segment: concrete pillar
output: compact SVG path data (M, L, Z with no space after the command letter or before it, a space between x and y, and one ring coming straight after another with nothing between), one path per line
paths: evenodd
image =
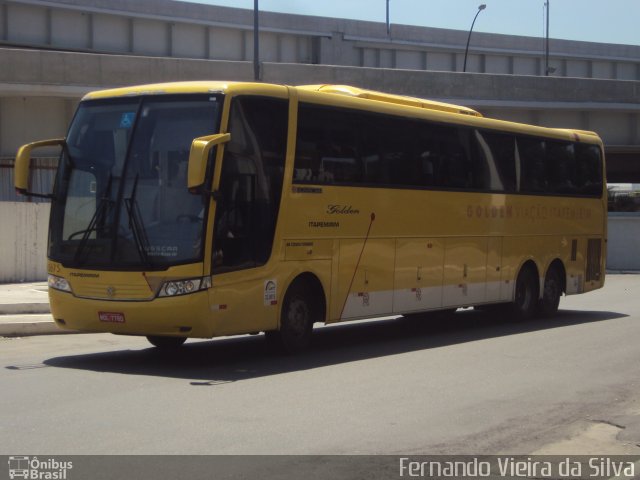
M364 56L363 49L355 49L352 43L345 41L343 32L333 31L330 38L322 38L320 43L318 60L320 64L329 65L351 65L364 66Z
M592 129L590 127L591 123L591 115L589 111L581 111L580 114L580 129L586 130L588 131Z
M282 35L277 33L276 38L276 62L280 63L281 61L282 63Z
M87 48L91 50L95 49L94 48L94 14L92 13L87 13L88 35Z
M241 42L242 60L246 61L251 60L252 60L249 56L248 47L251 43L248 39L249 32L247 31L243 31L241 37Z
M211 28L207 26L205 29L204 41L205 43L204 48L205 56L206 60L211 58L211 51L210 47L211 43Z
M52 13L51 8L47 8L46 11L46 20L45 29L46 27L45 38L46 38L45 42L48 46L52 44Z
M639 117L638 113L629 113L628 116L629 133L628 138L628 145L637 145L639 141L638 134L638 128L639 122L638 124Z
M309 42L310 40L311 55L311 59L310 59L312 64L320 64L320 39L316 37L310 37Z
M3 151L3 147L1 139L4 137L3 132L3 124L2 120L3 114L2 116L3 108L3 99L4 98L0 97L0 157L4 156L5 152Z
M132 53L134 52L134 32L135 26L134 19L130 18L128 22L128 50L131 54Z
M2 16L2 37L1 35L2 40L7 41L8 39L8 8L7 4L3 2L0 6L0 13Z

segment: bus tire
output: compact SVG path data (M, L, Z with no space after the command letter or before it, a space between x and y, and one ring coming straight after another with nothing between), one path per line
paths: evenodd
M289 289L285 295L281 312L280 327L278 330L266 332L266 338L271 347L289 354L300 352L308 348L310 344L314 320L313 302L309 299L309 293L305 286L305 282L296 282Z
M544 283L542 298L538 301L537 312L541 317L551 317L557 313L558 308L563 289L563 285L560 268L555 265L552 265L547 272Z
M539 282L535 270L532 266L526 265L520 271L516 280L514 301L512 304L512 312L516 320L526 320L532 318L536 312L539 294Z
M160 336L151 335L146 337L149 342L156 347L162 350L170 350L178 348L186 341L186 337Z

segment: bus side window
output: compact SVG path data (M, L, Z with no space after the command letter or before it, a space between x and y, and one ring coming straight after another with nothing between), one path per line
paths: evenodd
M468 144L467 138L464 137L465 134L456 127L450 127L438 126L433 128L433 136L438 139L435 144L437 151L442 158L441 169L441 186L447 188L470 188L473 183L473 167L470 156L470 152L466 145L460 140L464 140Z
M371 118L370 128L366 128L363 148L372 143L377 144L380 159L379 178L381 184L397 186L416 186L421 185L421 172L420 157L413 154L414 138L416 134L415 126L418 122L411 122L401 118L394 117L390 118Z
M574 146L571 142L547 141L546 168L550 193L561 194L576 194L577 186L575 182L577 174L575 160Z
M481 186L480 188L491 191L506 192L514 192L516 188L516 177L515 140L512 135L486 131L478 131L476 130L474 134L479 147L479 160L482 167L478 169L478 173L482 176Z
M596 145L590 145L575 143L576 161L576 179L578 186L578 193L583 195L598 196L602 194L603 185L602 162L600 148Z
M301 104L299 108L295 163L294 168L294 181L302 183L334 184L345 184L350 185L362 183L362 166L358 148L359 124L361 117L358 113L344 109L329 109L310 104Z
M520 175L519 183L521 192L526 193L544 193L548 191L548 187L546 167L546 143L544 140L531 137L517 137L517 143L520 161L519 171Z

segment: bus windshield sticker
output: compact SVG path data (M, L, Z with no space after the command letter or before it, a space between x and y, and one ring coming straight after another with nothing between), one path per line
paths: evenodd
M134 120L135 116L135 112L126 112L122 114L120 122L120 128L125 129L129 129L132 127Z

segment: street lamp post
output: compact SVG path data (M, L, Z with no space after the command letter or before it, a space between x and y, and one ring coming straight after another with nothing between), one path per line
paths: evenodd
M260 73L259 50L259 16L258 18L259 10L259 6L258 4L259 0L254 0L254 57L253 59L254 77L255 82L260 80Z
M390 34L390 15L389 4L390 0L386 0L386 24L387 36L391 35Z
M546 0L546 26L545 49L545 75L548 76L550 72L549 59L549 16L550 4L549 0Z
M465 52L463 67L463 72L466 72L466 68L468 52L470 40L474 25L478 16L482 10L486 9L486 4L483 4L479 5L478 10L471 25L471 27L469 31Z

